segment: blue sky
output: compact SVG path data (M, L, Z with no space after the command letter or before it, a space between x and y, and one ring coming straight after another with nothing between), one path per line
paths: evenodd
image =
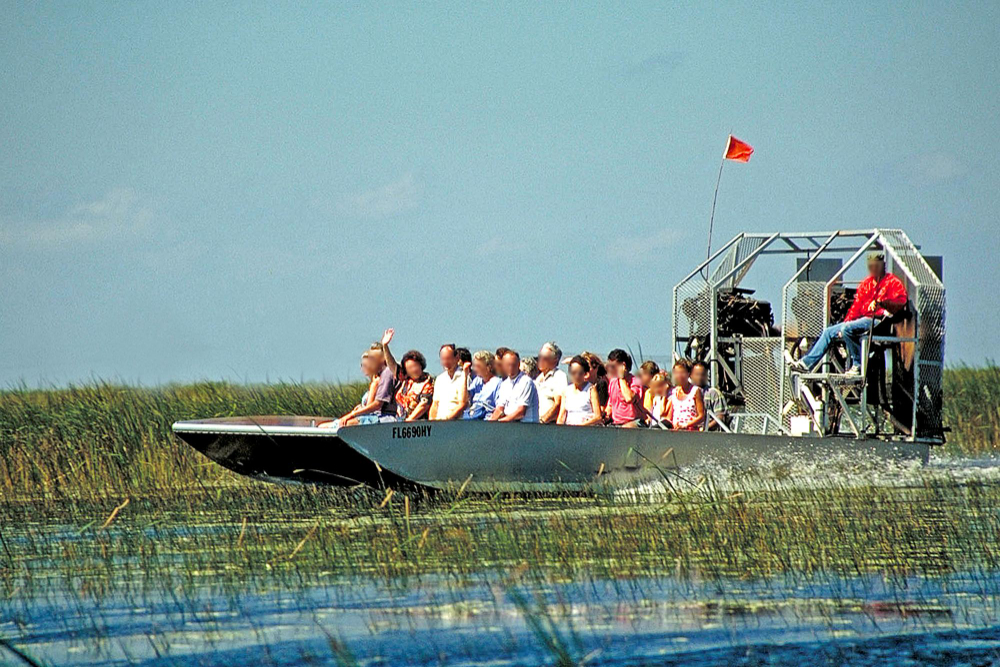
M1000 318L996 304L1000 172L995 154L1000 128L1000 10L996 3L608 3L68 3L3 3L0 23L0 382L59 383L97 377L148 383L202 379L344 379L357 376L357 354L388 325L397 328L397 346L433 352L441 342L533 349L552 337L568 350L641 344L647 352L669 350L670 287L701 258L718 161L729 130L757 148L751 163L726 167L715 220L718 241L738 232L900 226L930 254L944 254L949 301L948 362L982 363L1000 350Z

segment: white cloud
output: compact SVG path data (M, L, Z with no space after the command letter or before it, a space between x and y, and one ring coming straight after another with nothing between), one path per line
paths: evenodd
M686 56L685 51L673 50L668 50L655 53L630 67L626 70L626 76L633 77L640 77L648 75L665 74L669 74L675 71L684 63Z
M472 253L476 257L491 258L496 257L509 248L509 242L505 241L504 237L500 235L496 235L488 238L473 248Z
M663 252L673 247L681 237L678 231L672 228L664 228L658 232L621 237L616 240L610 253L613 258L623 260L627 259L638 262L662 259Z
M931 152L918 155L910 159L907 169L912 180L921 185L930 185L955 180L965 175L968 170L964 163L955 155L943 152Z
M370 219L386 219L416 209L419 205L422 189L412 172L407 172L398 179L378 188L348 196L338 206L339 212L346 216Z
M0 242L9 245L26 245L44 247L54 247L121 239L143 234L150 228L154 212L133 190L126 188L113 188L103 198L94 201L81 203L70 208L64 215L53 218L0 218Z

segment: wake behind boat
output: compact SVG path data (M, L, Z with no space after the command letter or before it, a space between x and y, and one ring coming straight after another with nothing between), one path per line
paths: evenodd
M716 431L666 430L659 428L616 428L470 420L367 423L332 429L321 426L333 417L240 417L177 422L174 433L211 459L239 473L260 478L378 487L412 485L438 489L461 485L475 491L579 489L592 484L626 485L650 474L708 463L744 467L781 453L819 464L837 454L926 461L931 448L945 442L941 417L941 382L944 358L944 288L936 271L901 230L874 229L816 233L739 234L673 288L672 356L704 361L713 368L711 385L729 399L729 416ZM872 250L898 274L897 307L882 312L874 295L866 332L854 327L858 349L840 349L838 336L851 343L836 325L851 318L847 305L858 301L849 273ZM749 273L767 264L764 280L785 273L777 322L769 302L756 299L744 285ZM818 365L807 364L811 355L822 358ZM785 260L774 270L773 259Z

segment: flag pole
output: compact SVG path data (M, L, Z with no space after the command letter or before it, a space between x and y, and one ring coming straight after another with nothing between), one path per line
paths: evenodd
M708 239L706 261L711 257L712 238L714 222L714 216L716 208L717 197L721 181L721 177L726 157L725 159L725 152L720 165L717 180L713 197L713 201L710 218L710 223L708 233ZM727 144L727 152L728 150L728 142Z

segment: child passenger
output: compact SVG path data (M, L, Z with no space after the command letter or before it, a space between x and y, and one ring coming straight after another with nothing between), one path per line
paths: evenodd
M644 406L647 412L652 417L652 422L651 426L656 427L660 425L665 419L671 387L666 375L661 372L657 372L651 379L649 389L646 394L644 400Z
M647 360L640 365L638 375L640 382L646 391L650 388L653 377L660 372L660 368L656 362L651 360Z
M684 430L693 431L702 429L705 417L705 411L702 392L701 388L693 385L690 380L691 363L685 359L680 359L673 364L673 377L674 387L669 396L666 415L666 419L672 423L674 430Z
M591 370L590 361L579 355L571 359L568 371L570 382L564 391L559 414L556 420L557 424L584 426L598 425L604 422L596 387L587 380Z

